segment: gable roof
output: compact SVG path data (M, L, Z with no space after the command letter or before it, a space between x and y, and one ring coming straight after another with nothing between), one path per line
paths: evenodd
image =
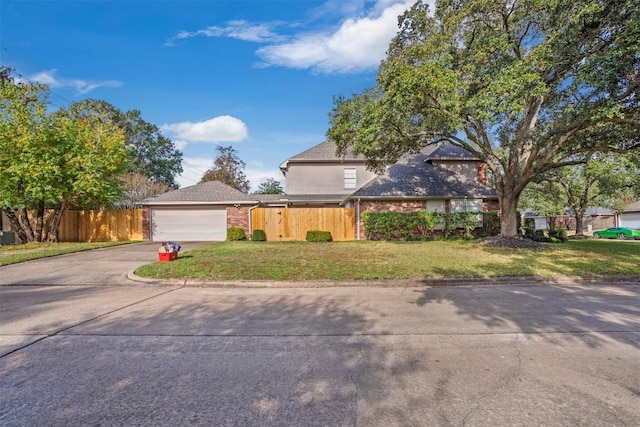
M454 172L432 164L428 160L433 158L434 153L441 158L445 156L453 161L452 155L456 155L455 160L471 160L478 161L478 159L468 154L464 156L456 150L443 150L440 154L436 154L437 149L432 152L427 151L420 154L403 158L396 163L388 167L385 173L377 177L352 194L349 198L392 199L423 198L497 198L496 190L473 180L463 180Z
M142 205L158 205L177 204L181 205L190 204L245 204L258 203L257 198L244 193L218 181L209 181L191 186L175 190L144 200Z
M280 165L280 169L284 171L288 168L288 164L292 162L301 162L305 163L312 162L333 162L356 161L364 163L366 159L361 155L357 155L353 154L353 150L348 147L344 156L336 156L336 144L332 141L325 141L302 152L293 156L286 160Z

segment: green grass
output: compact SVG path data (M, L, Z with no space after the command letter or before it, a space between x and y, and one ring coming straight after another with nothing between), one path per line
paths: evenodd
M36 259L93 249L132 243L133 242L82 242L78 243L74 242L52 243L34 243L36 242L22 245L8 245L0 247L0 266L12 264Z
M473 277L578 275L640 275L640 242L590 240L572 241L567 244L550 244L542 249L530 250L486 247L475 241L453 241L411 242L375 242L371 241L320 243L296 242L232 242L216 243L182 254L177 261L146 265L135 271L139 276L159 278L190 278L208 280L290 280L294 281L317 280L409 279L451 277Z

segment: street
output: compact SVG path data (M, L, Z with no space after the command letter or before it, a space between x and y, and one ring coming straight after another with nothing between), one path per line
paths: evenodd
M187 288L135 285L120 286L1 286L0 291L0 425L9 426L143 425L148 426L206 425L221 426L495 426L640 425L640 284L467 286L407 288L303 288L279 289Z

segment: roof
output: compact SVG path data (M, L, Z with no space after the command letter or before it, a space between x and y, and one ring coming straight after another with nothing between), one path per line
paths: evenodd
M640 201L636 201L636 202L629 204L625 206L624 212L636 212L640 211Z
M333 141L325 141L298 154L297 154L286 160L280 165L280 169L286 170L289 162L333 162L337 161L341 162L348 161L355 161L364 162L365 160L364 156L360 155L355 155L350 147L346 150L344 157L336 155L337 146Z
M171 191L143 201L142 205L185 204L245 204L258 203L256 195L249 195L244 193L218 181L209 181L191 186Z
M442 161L458 161L463 160L478 161L478 158L473 155L468 151L459 147L447 143L437 146L428 156L426 160L429 161L437 160Z
M396 164L389 166L385 174L377 177L352 194L349 198L385 198L389 199L398 198L466 198L494 198L498 196L494 189L473 180L462 181L454 172L432 164L428 162L439 149L435 149L431 154L425 152L399 160ZM461 153L456 154L453 150L447 150L439 155L455 154L457 160L468 159L478 161L475 157L462 156Z
M276 197L263 198L264 195L256 195L256 197L260 198L260 201L269 205L288 204L322 204L327 203L338 204L345 200L347 196L344 194L316 194L290 195L284 194L282 195L271 195Z

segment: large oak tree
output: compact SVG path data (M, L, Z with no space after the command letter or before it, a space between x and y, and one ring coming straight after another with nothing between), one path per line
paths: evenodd
M424 1L419 1L399 19L399 31L379 69L376 86L350 98L338 97L330 116L331 126L326 135L337 143L339 155L350 147L366 156L370 167L379 170L406 154L417 152L426 145L446 141L468 150L487 163L495 183L501 205L501 236L516 236L518 198L525 186L541 173L563 166L583 163L592 152L628 151L639 147L640 121L640 3L633 0L439 0L432 15Z

